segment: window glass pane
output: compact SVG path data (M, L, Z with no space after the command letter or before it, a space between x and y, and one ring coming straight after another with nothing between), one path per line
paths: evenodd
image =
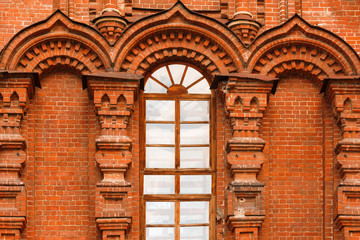
M183 240L209 240L209 227L207 226L204 226L200 227L181 227L180 230L180 239Z
M185 65L175 64L171 64L173 65L169 65L170 73L171 71L172 77L173 79L175 84L180 84L183 73L185 69Z
M174 234L174 228L168 227L147 227L146 230L146 239L149 240L174 240L175 235Z
M175 166L175 151L174 147L146 147L146 168L174 168Z
M175 102L173 101L167 101L151 100L147 100L146 103L146 120L159 121L174 121L175 119Z
M209 142L209 124L181 124L180 127L180 144L208 144Z
M193 202L180 202L180 224L205 223L209 223L209 202L201 202L195 201Z
M166 93L167 91L168 90L156 82L149 78L146 83L145 88L146 89L144 89L146 93Z
M153 77L168 87L172 85L170 78L169 74L168 76L168 72L166 68L167 67L163 67L159 69L152 74L152 78Z
M183 194L211 194L211 175L184 175L180 176L180 193Z
M184 87L187 87L194 82L204 76L198 71L193 68L189 67L188 66L187 72L184 79L183 84Z
M209 168L209 147L181 147L180 150L180 167L183 168Z
M146 224L174 224L174 220L175 206L174 202L146 202Z
M149 123L147 124L146 125L146 143L149 144L174 144L175 140L175 129L174 124L153 124Z
M145 175L144 178L144 194L174 194L174 187L175 177L172 175Z
M188 89L188 93L193 93L206 94L210 94L211 92L210 87L207 81L205 80L207 79L203 79L203 80L199 82L190 88Z
M207 101L181 101L180 104L180 121L209 121L209 102Z

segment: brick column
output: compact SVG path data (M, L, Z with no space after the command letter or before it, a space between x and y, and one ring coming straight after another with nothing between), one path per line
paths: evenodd
M0 164L0 239L8 239L15 240L20 239L20 234L25 226L26 220L26 212L27 200L25 184L20 178L22 170L26 160L26 141L21 134L21 125L29 104L29 99L34 95L35 87L35 81L38 85L38 77L36 73L28 73L0 71Z
M138 93L142 76L124 73L104 73L83 76L85 81L89 89L89 93L95 104L95 110L99 120L101 129L101 134L96 141L97 152L95 157L103 177L102 181L97 184L96 195L96 222L101 231L104 240L109 238L122 240L129 229L131 224L131 217L126 209L128 204L127 194L131 189L131 184L125 180L126 172L132 160L131 146L132 144L131 136L127 136L127 129L128 123L134 108L134 102Z
M325 93L325 97L327 101L331 106L335 117L341 130L342 139L337 144L335 151L337 155L337 167L341 176L341 180L337 189L337 196L335 218L335 223L343 234L344 239L359 239L360 235L360 76L354 76L350 77L337 77L325 79L322 89Z
M218 88L219 92L223 94L226 111L230 120L232 131L232 138L226 142L227 162L232 175L232 181L228 186L226 191L227 195L227 224L234 233L235 239L258 239L258 232L265 218L264 197L264 184L257 180L257 175L261 169L264 159L263 150L265 145L265 141L259 137L258 133L262 122L263 114L267 106L267 100L270 92L274 93L277 83L276 79L268 77L252 74L230 74L226 75L218 75L215 80L228 80L220 82Z

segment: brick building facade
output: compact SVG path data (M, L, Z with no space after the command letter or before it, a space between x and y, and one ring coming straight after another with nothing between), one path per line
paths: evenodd
M305 239L360 240L360 0L207 0L160 0L25 0L0 2L0 239L56 240L75 239L133 240L148 239Z

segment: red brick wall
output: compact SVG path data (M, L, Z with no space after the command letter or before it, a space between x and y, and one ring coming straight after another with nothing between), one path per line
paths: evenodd
M89 101L87 90L82 90L81 77L67 72L56 72L41 78L42 89L38 89L36 96L32 102L34 107L29 110L28 120L24 127L25 133L28 128L28 153L29 157L23 178L27 180L28 194L28 218L26 231L22 235L22 239L95 239L99 234L96 229L94 211L95 183L100 180L94 157L94 146L97 122L93 108Z
M331 131L332 117L329 113L329 108L323 101L323 96L319 93L319 89L309 78L299 75L281 77L275 96L270 96L268 108L264 116L263 139L269 142L265 152L268 157L259 176L266 183L266 209L267 215L262 230L262 239L279 239L279 237L286 237L286 239L295 239L302 237L301 239L327 239L332 239L332 189L333 159L331 153L332 146L331 141ZM323 144L330 141L330 145L326 146ZM326 223L327 229L323 228Z
M59 6L65 14L69 14L72 19L89 24L90 14L90 8L97 11L96 15L99 16L102 8L102 1L76 0L67 1L59 0L9 1L0 1L0 49L18 32L24 28L47 17ZM295 5L296 0L288 0L288 19L295 13L300 11L303 18L310 23L326 29L333 32L338 35L346 41L360 54L360 42L359 38L360 32L360 0L321 0L317 1L307 0L302 0L300 9L297 11ZM265 25L263 30L269 29L280 25L279 6L279 0L267 0L265 3ZM220 0L210 0L206 1L196 0L185 0L182 2L192 10L206 10L203 14L209 14L214 17L219 17L221 14L206 13L207 10L218 12L220 11ZM135 15L142 15L142 10L138 8L153 8L166 9L172 6L176 1L174 0L133 0L133 6ZM258 10L257 7L257 1L251 0L249 3L249 10L256 18ZM231 19L235 11L235 0L230 0L228 3L228 15ZM147 14L150 12L144 10L143 12Z

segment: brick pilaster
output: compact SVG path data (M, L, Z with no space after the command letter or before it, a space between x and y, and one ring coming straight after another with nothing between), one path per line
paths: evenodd
M226 111L231 123L232 131L232 138L227 141L226 146L228 168L229 166L232 176L232 181L228 186L227 191L227 222L230 229L234 231L235 239L258 239L258 232L265 218L264 195L264 184L257 180L257 175L261 169L264 159L263 150L265 145L265 141L259 137L258 133L263 119L263 113L267 106L267 101L269 93L275 91L277 80L273 78L252 74L230 74L226 75L218 75L215 80L227 80L219 83L218 90L223 94Z
M27 204L26 189L25 183L21 179L21 173L27 157L26 150L26 140L21 134L21 126L29 104L29 99L34 95L35 85L39 85L37 73L28 73L18 72L0 71L0 163L0 231L0 238L13 239L15 240L20 239L20 232L24 229L26 222L26 208Z
M348 77L336 77L325 79L322 89L325 93L325 97L327 101L331 106L335 117L341 130L342 139L337 144L335 151L337 155L337 167L341 176L341 180L337 188L337 199L335 207L335 223L343 235L344 239L358 239L360 236L360 151L360 76L350 76Z
M142 76L124 73L103 73L84 76L84 84L88 85L90 97L94 100L95 110L99 120L101 129L101 135L97 138L96 143L97 150L96 155L96 160L103 177L102 181L97 184L96 193L96 207L95 212L97 225L102 232L102 236L104 240L110 238L125 239L125 235L131 225L131 217L126 210L129 203L127 195L131 188L131 183L126 181L125 176L132 160L132 153L131 151L132 141L127 132L128 123L134 108L134 102L140 87Z

